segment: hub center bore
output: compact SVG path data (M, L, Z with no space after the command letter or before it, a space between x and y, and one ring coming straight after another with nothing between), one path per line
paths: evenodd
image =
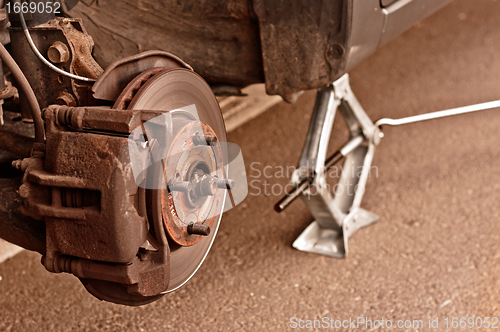
M197 208L201 207L207 200L208 196L212 196L216 194L217 190L217 178L213 177L210 173L209 167L206 163L202 161L198 161L193 164L190 168L187 173L187 179L192 185L192 189L187 196L188 200L192 207Z

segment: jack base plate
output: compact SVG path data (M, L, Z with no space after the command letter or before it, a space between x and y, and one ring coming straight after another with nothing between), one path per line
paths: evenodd
M312 222L294 242L292 246L296 249L301 251L323 255L338 258L344 258L348 252L348 238L358 230L376 222L380 219L377 215L363 209L357 209L345 217L342 232L331 229L321 227L316 221Z

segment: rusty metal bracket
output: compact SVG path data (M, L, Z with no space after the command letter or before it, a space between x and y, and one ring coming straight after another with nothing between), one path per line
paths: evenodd
M69 73L96 79L103 73L103 69L97 63L92 56L94 44L92 37L88 34L80 19L57 18L54 20L29 28L30 34L38 50L49 59L52 64ZM26 76L36 95L41 109L53 104L57 104L70 106L95 105L96 103L92 96L92 83L73 80L54 71L39 60L32 50L21 28L12 27L10 31L12 46L12 55ZM24 120L29 122L31 115L27 106L25 97L21 94L21 111Z

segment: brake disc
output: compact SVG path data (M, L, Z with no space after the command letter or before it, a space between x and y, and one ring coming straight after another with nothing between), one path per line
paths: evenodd
M210 158L210 153L182 151L187 145L193 147L192 138L199 131L216 137L217 142L227 142L225 127L218 103L210 87L199 75L188 69L168 69L160 72L156 69L136 78L136 87L142 85L131 99L127 109L132 110L150 110L172 112L174 142L172 143L164 172L165 178L180 178L185 181L189 181L195 170L205 169L205 173L221 172L222 152L214 151L216 158ZM220 191L206 199L198 206L189 200L189 194L172 192L165 190L149 190L147 195L148 215L152 222L161 222L166 228L171 249L170 266L170 282L166 293L176 290L187 282L196 272L203 262L210 249L218 229L221 213L213 213L206 221L207 209L220 210L224 202L224 191ZM186 229L189 223L202 224L210 227L210 234L206 236L187 234ZM194 105L198 116L180 110ZM172 201L177 197L179 203L174 205ZM123 99L116 101L123 105ZM215 150L209 146L203 149ZM128 97L124 92L123 97Z
M150 226L150 233L154 239L157 233L165 233L170 250L170 277L168 289L158 296L144 297L128 293L125 286L111 282L89 279L80 279L88 291L100 299L127 305L141 305L153 302L164 294L174 291L186 283L197 271L207 256L219 227L225 196L225 190L216 190L207 197L192 195L167 189L166 183L172 178L197 184L202 183L196 179L207 179L209 173L219 178L224 178L224 163L226 159L219 144L195 144L194 136L201 134L211 138L211 142L221 143L227 141L224 121L217 101L209 85L198 75L188 68L152 68L141 73L128 84L115 102L113 109L130 110L145 110L169 112L172 120L172 142L168 149L168 156L161 164L163 169L159 172L158 163L152 166L154 176L165 182L163 189L149 189L139 188L139 205L146 210ZM208 234L192 233L186 231L191 224L209 228Z

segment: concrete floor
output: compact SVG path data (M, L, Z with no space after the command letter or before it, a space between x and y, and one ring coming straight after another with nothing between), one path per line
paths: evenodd
M17 246L5 241L1 239L0 240L0 264L6 260L11 258L13 257L23 250L23 249Z
M314 101L314 92L308 92L294 105L282 103L231 133L228 138L241 146L247 165L248 180L255 180L247 198L240 206L225 215L213 248L198 274L182 289L150 305L137 308L124 307L98 301L87 293L75 277L50 274L40 265L40 256L27 251L0 265L0 331L291 331L291 317L304 320L328 318L344 320L366 317L371 320L390 319L395 326L399 320L422 320L426 327L393 330L430 331L427 320L439 318L439 331L446 330L444 318L461 317L500 317L500 148L500 112L495 110L398 128L383 128L386 136L377 150L374 164L379 170L369 181L363 207L381 216L381 221L357 233L350 241L350 254L347 259L340 260L299 252L291 248L291 243L313 219L302 202L297 202L282 214L276 214L271 207L280 197L257 192L264 189L264 183L285 185L288 180L279 174L273 178L256 177L265 166L284 167L297 164ZM500 99L500 0L457 0L383 48L351 73L352 88L372 118L405 116ZM337 121L331 146L338 146L345 138L342 121ZM361 325L358 330L370 330Z

